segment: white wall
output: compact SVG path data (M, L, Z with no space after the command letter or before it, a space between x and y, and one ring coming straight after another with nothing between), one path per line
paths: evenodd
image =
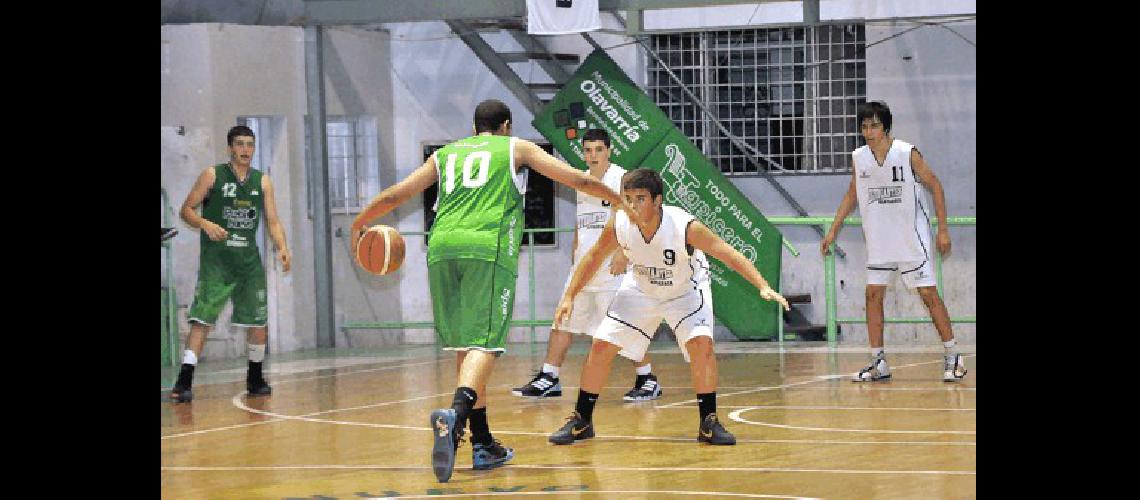
M304 146L304 119L306 111L304 68L304 34L301 28L212 24L162 25L162 105L163 149L162 180L176 212L198 175L207 166L227 161L225 134L240 116L280 116L284 124L270 170L279 212L294 260L291 272L276 275L277 312L270 317L270 349L279 352L315 347L314 281L312 223L308 215ZM381 165L392 165L390 133L392 126L387 33L332 28L325 38L326 96L327 114L368 113L379 118ZM180 233L175 239L177 297L180 305L188 307L192 301L198 264L198 232L179 220ZM226 307L204 350L204 357L230 357L244 355L244 332L229 325L230 306ZM341 292L335 296L351 300L360 293ZM184 321L179 321L183 336L189 329ZM175 132L180 126L185 135Z
M304 36L301 28L201 24L162 26L162 68L163 181L176 210L202 167L226 160L224 135L239 115L284 116L287 136L271 173L294 259L294 271L278 278L278 329L270 347L280 353L315 346L312 224L307 213L303 126L305 113ZM386 24L387 33L347 28L328 29L324 52L327 114L372 114L378 121L382 187L390 186L422 163L422 144L452 141L469 135L474 105L487 98L503 99L514 111L515 135L532 140L543 140L529 123L533 118L443 22ZM868 97L888 101L895 115L895 136L917 144L946 188L949 215L976 215L976 49L945 29L924 27L867 49ZM391 276L365 277L351 264L345 238L333 239L334 293L337 321L426 321L432 318L422 237L409 235L405 265ZM784 235L802 252L798 259L785 252L782 279L786 293L812 292L815 306L804 309L815 322L823 323L822 261L818 253L818 236L808 227L783 227ZM954 227L954 251L944 268L947 302L952 316L976 315L975 229ZM570 234L558 234L556 247L535 249L537 280L535 317L550 318L569 268ZM839 317L863 316L864 257L861 230L848 226L839 239L849 258L838 261ZM849 181L847 176L781 178L781 182L812 215L832 215ZM175 241L178 298L183 305L191 301L197 264L197 232L180 223L182 231ZM369 347L396 342L434 343L434 331L357 330L337 335L337 346ZM762 179L748 178L733 181L768 216L795 214ZM243 353L240 332L228 326L228 307L213 337L231 339L207 342L207 356L232 357ZM744 23L755 7L743 14L732 14L727 22L716 9L677 14L669 21L691 27ZM379 222L407 231L423 230L423 209L419 196ZM937 335L929 325L887 325L887 343L933 342ZM896 287L887 296L886 314L890 316L924 316L918 297ZM637 83L644 83L644 60L637 45L627 45L608 52ZM529 318L528 255L520 259L515 318ZM573 192L559 186L555 213L558 227L573 226ZM553 51L586 54L592 49L578 36L543 37ZM914 25L869 25L867 41L878 41ZM550 81L535 63L516 63L516 71L531 81ZM864 344L865 327L845 324L841 341ZM508 35L485 36L498 50L520 50ZM856 16L835 6L821 1L821 18ZM620 36L597 33L593 36L605 48L631 41ZM976 40L975 22L951 25L968 39ZM963 342L974 343L974 325L954 326ZM333 227L347 229L352 215L333 215ZM954 13L972 2L933 2ZM530 328L514 328L511 341L529 340ZM889 2L867 2L867 8L878 16ZM609 14L601 15L606 29L620 27ZM546 340L547 328L538 328L537 340ZM772 22L755 18L753 24Z

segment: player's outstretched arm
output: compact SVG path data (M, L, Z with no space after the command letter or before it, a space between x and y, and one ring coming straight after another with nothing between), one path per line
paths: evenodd
M573 300L589 280L593 278L607 257L619 247L617 240L613 217L610 217L598 240L583 257L573 274L555 313L555 325L560 326L563 319L568 318L572 311Z
M355 248L356 242L363 233L364 227L371 221L386 215L409 199L425 190L438 180L438 174L435 164L434 154L411 174L399 182L382 191L371 200L367 206L354 220L351 227L353 248Z
M612 206L625 210L627 214L633 215L624 202L620 195L605 185L602 181L574 168L563 162L558 160L530 141L516 138L515 151L517 165L526 165L549 178L574 189L610 202Z
M785 310L789 310L790 306L784 297L773 289L751 262L738 251L730 246L698 220L694 219L689 225L686 236L686 243L725 263L731 268L745 278L759 290L761 298L779 303Z

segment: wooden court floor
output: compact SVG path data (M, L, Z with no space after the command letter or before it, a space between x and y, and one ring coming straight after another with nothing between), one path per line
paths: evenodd
M489 471L472 471L470 443L460 448L455 473L447 484L438 483L431 471L428 415L433 409L450 406L455 377L454 355L423 346L370 351L294 353L270 358L267 369L274 393L267 398L244 397L244 360L201 364L196 375L194 402L174 406L161 391L161 494L163 498L482 498L506 496L548 498L976 498L976 349L964 347L969 375L959 384L941 382L941 347L887 350L893 380L871 384L854 384L847 379L869 360L866 348L788 347L782 352L770 343L718 343L719 372L718 415L739 442L734 447L697 444L698 413L688 369L674 343L655 342L650 354L665 395L655 402L625 403L620 398L632 385L634 376L630 362L618 358L594 414L597 438L565 446L550 445L546 439L573 409L586 345L580 339L568 356L561 376L563 397L532 401L510 395L510 388L525 383L542 361L545 345L514 344L497 363L489 388L489 421L494 435L517 453L507 466ZM163 389L168 388L174 372L164 368Z

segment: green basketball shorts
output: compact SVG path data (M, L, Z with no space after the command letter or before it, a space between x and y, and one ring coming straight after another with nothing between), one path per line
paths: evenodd
M265 326L267 322L266 276L259 254L252 252L237 258L233 255L226 255L222 252L205 251L201 254L198 276L193 304L188 313L188 321L210 325L214 325L226 301L232 297L233 307L231 322L234 326L255 327Z
M440 342L445 350L467 350L474 349L491 352L504 352L515 300L516 274L493 262L470 259L442 260L428 266L435 325Z

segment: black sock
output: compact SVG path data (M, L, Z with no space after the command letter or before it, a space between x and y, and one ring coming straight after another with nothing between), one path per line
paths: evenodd
M466 425L468 416L478 397L477 393L474 389L467 387L458 387L454 394L452 407L456 412L457 417L455 425L457 429L463 429Z
M492 436L489 430L489 425L487 421L487 417L486 408L472 409L469 415L469 424L472 435L471 442L477 444L490 445L492 442Z
M179 388L191 388L193 376L196 365L184 363L181 367L175 386Z
M590 393L580 389L575 409L586 423L592 421L592 414L599 394Z
M247 364L248 365L247 372L247 381L258 381L263 380L263 375L262 370L263 362L256 362L248 361Z
M708 393L698 394L700 418L702 422L708 415L716 412L716 391Z

